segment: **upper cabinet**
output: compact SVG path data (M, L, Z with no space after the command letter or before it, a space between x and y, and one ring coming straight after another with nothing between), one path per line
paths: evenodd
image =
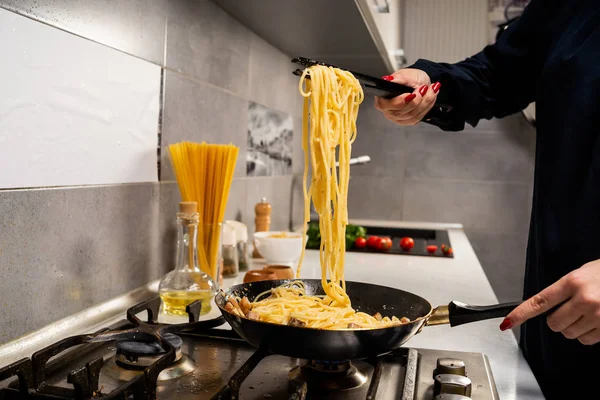
M338 66L347 69L375 76L382 76L390 73L402 66L401 35L401 0L212 0L217 4L251 30L290 56L290 61L294 57L306 57ZM294 67L290 64L290 74Z
M354 0L361 13L374 42L378 48L385 64L392 72L405 66L406 60L402 46L402 32L403 4L402 0Z

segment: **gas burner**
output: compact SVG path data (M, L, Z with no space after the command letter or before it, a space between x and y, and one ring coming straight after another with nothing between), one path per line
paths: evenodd
M367 382L368 378L365 374L359 371L350 361L338 363L310 361L303 365L293 368L289 373L289 378L292 389L296 391L306 384L306 388L309 393L315 393L337 391L352 389L360 386Z
M36 391L36 398L73 398L78 400L95 397L99 391L99 378L101 373L105 373L117 379L126 381L110 398L156 399L157 382L184 376L195 369L195 364L192 359L181 353L181 338L171 334L175 332L207 330L222 325L225 321L222 316L211 320L199 321L201 302L197 301L188 305L186 309L189 319L189 323L171 324L159 324L157 318L161 303L161 298L157 296L127 309L127 324L120 323L118 329L103 329L94 333L71 336L54 343L34 353L30 359L23 359L0 369L0 382L13 377L19 378L15 388L9 388L9 395L17 393L20 397L8 398L30 398L31 391ZM68 374L67 383L73 387L54 385L46 382L48 361L64 351L80 345L105 343L123 340L120 344L119 366L116 362L116 356L112 357L105 363L102 357L95 358ZM147 311L147 322L142 321L136 315ZM159 343L158 349L149 343ZM133 368L134 365L142 368Z
M155 342L139 341L128 339L124 339L116 342L116 355L107 361L104 371L110 376L121 381L128 381L156 362L161 357L168 352ZM160 372L156 381L165 381L181 377L190 373L195 369L196 365L193 359L182 353L182 347L183 341L179 336L168 333L163 336L175 349L175 361Z
M151 365L158 360L161 356L167 352L157 342L139 341L128 339L123 339L116 342L116 347L117 351L115 360L118 365L128 369L143 369ZM168 333L163 336L175 349L175 362L179 361L182 357L181 347L183 342L181 338L173 334Z

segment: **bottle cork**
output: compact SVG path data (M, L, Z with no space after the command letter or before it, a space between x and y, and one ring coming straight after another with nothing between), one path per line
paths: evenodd
M255 209L255 232L262 232L270 230L271 216L270 218L271 210L271 205L265 200L267 199L263 197L260 202L256 204ZM254 247L253 258L262 258L255 245Z
M192 214L197 212L197 202L180 202L179 207L180 212L188 214Z

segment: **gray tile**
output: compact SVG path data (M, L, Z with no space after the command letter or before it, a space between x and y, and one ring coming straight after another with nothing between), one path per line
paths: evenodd
M221 87L242 96L246 96L248 91L248 72L251 32L213 3L209 1L178 0L169 2L169 11L166 59L166 66L185 74Z
M233 180L231 188L225 213L225 219L227 220L248 221L248 215L246 215L247 209L246 207L247 203L247 194L248 188L247 188L249 180L244 178L237 178Z
M429 178L507 181L528 183L532 181L533 177L535 150L534 146L523 139L522 131L491 134L483 134L476 132L429 132L409 131L406 152L407 156L406 165L406 176L412 178Z
M467 123L464 131L467 132L473 131L474 132L493 133L516 132L522 131L527 124L522 114L518 113L502 118L494 118L490 120L481 119L474 128Z
M467 235L480 262L500 302L508 302L517 301L522 299L522 294L525 266L525 262L527 243L527 232L511 234L486 233L474 231L467 231Z
M251 34L252 38L250 49L249 82L249 99L256 102L277 110L282 111L295 117L301 117L303 98L298 90L299 78L292 74L293 64L290 62L291 58L274 47L255 34Z
M304 219L304 208L303 179L303 175L294 175L292 182L292 206L291 219L292 223L291 228L295 229L302 226Z
M304 152L302 148L302 118L294 118L293 150L292 163L292 174L303 174L304 170L305 162L305 156Z
M372 159L369 163L361 165L355 165L351 167L351 176L385 176L402 177L405 175L406 161L406 135L403 129L376 129L372 130L362 129L357 132L357 137L352 147L352 157L367 155Z
M0 344L90 306L124 293L159 277L158 254L158 184L148 184L11 191L0 191L0 269L3 275L0 281L0 307L4 312L0 312Z
M181 199L181 195L176 182L160 182L160 189L159 216L159 225L158 229L159 233L159 256L161 271L164 275L175 267L176 242L177 238L176 217Z
M380 177L358 176L352 175L349 186L348 201L348 210L349 218L354 219L402 220L402 202L403 194L402 185L403 177Z
M471 229L486 232L516 233L525 231L529 224L529 220L531 204L530 185L522 184L435 180L418 180L406 179L404 185L403 216L405 220L416 221L462 223L466 229Z
M270 230L288 230L291 216L292 176L278 176L276 177L260 177L246 178L247 182L247 200L245 222L248 226L250 235L254 232L255 226L254 220L255 216L255 206L264 196L272 206Z
M147 60L162 65L164 56L164 45L167 15L167 0L138 0L116 1L80 0L79 1L59 0L40 1L36 0L2 0L0 6L46 23L124 52Z
M241 99L217 88L188 79L175 72L167 71L161 141L161 180L173 180L174 177L166 146L182 141L188 141L233 144L240 148L235 171L235 176L245 176L246 172L247 124L247 101Z
M516 133L528 128L529 127L521 113L517 113L503 118L493 118L489 120L481 119L474 127L467 123L466 123L462 132L473 132L483 134L490 134L512 132ZM424 131L441 132L441 130L436 126L426 123L421 123L411 128L411 130Z
M161 182L160 187L160 194L159 229L160 253L161 264L164 274L174 267L176 248L176 215L179 209L179 203L181 199L180 191L176 182ZM247 201L247 179L233 179L231 187L225 215L225 220L230 219L239 220L247 223L246 213L247 209L246 205Z

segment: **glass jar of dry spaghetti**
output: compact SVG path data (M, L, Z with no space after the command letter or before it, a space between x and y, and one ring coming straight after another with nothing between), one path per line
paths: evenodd
M198 225L198 237L197 241L198 253L198 261L200 268L212 278L218 289L222 283L222 270L223 264L222 255L223 223L204 223Z

